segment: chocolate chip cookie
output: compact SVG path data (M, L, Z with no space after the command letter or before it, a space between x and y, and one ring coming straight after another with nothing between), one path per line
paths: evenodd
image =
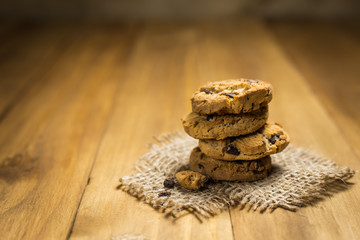
M247 161L248 160L230 161L226 161L215 159L211 157L207 156L201 152L200 148L196 147L191 153L190 158L190 169L197 172L204 174L204 175L216 180L237 181L253 181L261 179L267 177L271 170L271 160L270 156L266 156L266 157L255 160Z
M272 86L264 81L247 79L239 79L235 80L228 80L213 82L203 86L197 91L194 94L191 99L193 112L201 114L237 114L254 111L268 104L272 98Z
M192 112L186 118L182 120L183 126L185 131L191 136L198 139L222 139L241 135L245 135L253 132L257 130L262 127L266 123L268 116L268 107L266 106L258 110L250 113L246 113L235 115L228 114L226 115L204 115Z
M208 180L208 178L202 174L201 173L188 170L184 171L183 171L176 173L176 177L178 181L181 186L187 189L194 190L199 190L200 188L205 186L205 184Z
M283 151L289 143L290 139L288 134L284 130L280 124L276 123L266 123L264 127L253 133L243 136L232 138L228 138L221 140L199 140L199 147L203 153L213 158L231 161L236 160L251 160L261 158L271 154L274 154Z

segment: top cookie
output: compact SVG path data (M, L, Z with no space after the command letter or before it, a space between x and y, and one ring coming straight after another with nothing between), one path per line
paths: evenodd
M209 83L203 86L197 91L196 91L191 99L193 112L196 112L202 114L237 114L247 112L251 112L260 108L268 104L272 98L272 88L271 84L259 80L243 79L236 80L227 80Z

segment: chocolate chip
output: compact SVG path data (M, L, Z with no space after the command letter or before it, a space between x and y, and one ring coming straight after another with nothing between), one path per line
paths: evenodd
M214 115L207 115L206 117L207 121L209 121L213 119Z
M237 95L235 94L232 93L228 94L224 94L227 96L231 98L235 98L233 97Z
M212 92L208 89L203 89L202 91L206 93L206 94L210 94Z
M272 136L269 140L269 141L271 144L275 144L276 142L276 141L275 137Z
M255 174L261 174L263 171L252 170L254 171L251 171Z
M276 142L276 140L280 139L280 134L274 134L276 135L272 135L269 141L270 141L271 144L275 144Z
M204 184L206 184L210 183L212 179L206 176L205 175L205 179L203 181Z
M256 161L257 165L257 168L263 167L264 166L263 161L259 160Z
M175 184L175 181L173 179L169 178L167 178L166 180L165 178L163 185L164 183L164 187L169 188L173 188Z
M239 154L240 156L240 151L234 146L232 144L228 144L226 149L226 153L238 156Z
M263 171L265 167L262 161L260 160L253 160L255 161L251 162L250 170L261 172Z
M234 142L237 138L238 137L229 137L229 139L230 143Z
M201 169L205 168L204 167L202 164L198 164L198 168Z
M206 176L203 180L202 182L202 186L198 189L201 191L202 191L208 188L210 184L214 183L213 182L212 179Z
M169 192L162 192L158 194L158 197L164 197L169 196L172 194Z

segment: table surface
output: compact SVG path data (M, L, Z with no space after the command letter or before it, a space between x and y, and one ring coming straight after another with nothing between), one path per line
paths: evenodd
M295 212L279 209L271 213L261 213L246 209L233 208L201 223L193 215L187 215L174 221L125 193L116 189L119 177L130 174L137 159L147 151L147 145L153 137L165 132L183 130L179 119L191 111L189 98L199 86L210 81L242 77L263 79L273 84L274 96L270 106L270 119L280 122L289 133L294 144L313 149L341 165L360 170L360 26L356 23L281 21L265 21L253 19L186 22L171 22L73 23L46 23L4 22L0 24L0 232L2 239L106 239L124 234L140 235L153 239L360 239L360 196L359 173L349 181L347 190L336 193Z

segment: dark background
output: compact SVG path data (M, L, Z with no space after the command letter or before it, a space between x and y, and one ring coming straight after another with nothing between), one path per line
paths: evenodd
M54 0L50 1L44 0L34 0L30 1L22 0L7 0L0 3L0 16L7 19L17 18L40 19L80 19L103 20L134 19L186 19L217 18L243 16L252 16L270 18L296 18L327 19L331 18L338 19L352 19L360 17L360 1L356 0L190 0L95 0Z

